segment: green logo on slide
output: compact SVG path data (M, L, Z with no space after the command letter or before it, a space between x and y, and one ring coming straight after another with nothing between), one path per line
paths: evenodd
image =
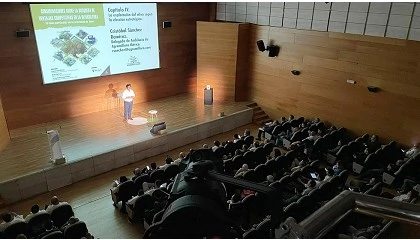
M35 30L50 28L75 27L83 26L84 27L93 27L104 26L105 24L103 6L103 4L62 4L58 5L46 4L31 4L30 6L34 29Z

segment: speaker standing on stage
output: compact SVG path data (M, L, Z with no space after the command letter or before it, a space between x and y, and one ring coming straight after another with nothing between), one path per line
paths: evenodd
M124 121L127 121L127 119L133 120L131 116L132 109L133 105L133 98L135 97L135 93L134 92L131 88L131 84L127 84L122 96L122 97L124 100Z

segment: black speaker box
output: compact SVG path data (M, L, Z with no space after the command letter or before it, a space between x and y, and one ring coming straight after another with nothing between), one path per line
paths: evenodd
M257 44L259 51L264 52L266 50L265 45L263 41L264 40L259 40L258 39Z
M165 122L162 122L154 124L150 131L150 133L155 134L159 134L157 133L161 130L165 130L166 128L166 124Z
M378 87L370 86L368 86L368 90L369 92L373 92L375 93L380 89Z
M28 30L19 30L17 31L16 32L16 37L20 38L25 37L29 37L30 33L30 31Z
M163 28L171 28L172 24L170 21L164 21L163 24Z
M268 56L270 57L274 57L278 56L280 48L279 46L270 46L269 48L269 52Z

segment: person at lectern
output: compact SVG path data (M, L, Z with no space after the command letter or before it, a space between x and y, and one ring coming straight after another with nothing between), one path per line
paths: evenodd
M133 105L133 100L135 96L135 94L133 90L131 88L131 84L127 84L122 96L122 97L124 100L124 121L131 120L133 120L131 116L132 109Z

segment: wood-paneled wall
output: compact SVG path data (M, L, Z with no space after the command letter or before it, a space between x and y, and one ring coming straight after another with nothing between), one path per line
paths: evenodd
M10 129L15 129L21 127L89 113L103 110L107 107L104 97L109 84L113 84L113 88L118 91L122 91L127 83L131 83L133 88L137 95L136 102L142 102L189 92L195 92L196 88L196 21L207 21L210 17L210 3L158 3L158 15L160 54L161 69L109 76L48 85L43 85L31 18L28 4L16 3L0 3L0 57L0 93L3 97L3 107ZM29 38L15 38L15 31L20 28L28 29L32 32ZM172 21L172 28L161 28L162 21Z
M0 151L4 149L8 144L10 141L10 136L6 120L4 114L1 98L1 94L0 96Z
M214 88L214 99L221 101L246 100L248 91L246 86L248 75L248 66L249 28L249 24L210 22L197 22L197 97L203 98L203 89L209 84Z
M250 82L251 90L251 100L255 101L274 119L290 114L312 118L319 117L325 121L353 130L355 135L364 133L377 134L384 143L392 139L402 144L409 145L420 140L420 42L379 37L375 37L347 34L288 29L253 25L251 29L250 54L251 78ZM281 47L279 56L275 58L269 58L267 52L259 52L255 42L260 39L266 42L270 40ZM367 86L375 86L380 88L380 92L372 93L368 91ZM297 76L290 74L293 69L300 70L301 74ZM356 84L345 83L347 79L355 80Z

